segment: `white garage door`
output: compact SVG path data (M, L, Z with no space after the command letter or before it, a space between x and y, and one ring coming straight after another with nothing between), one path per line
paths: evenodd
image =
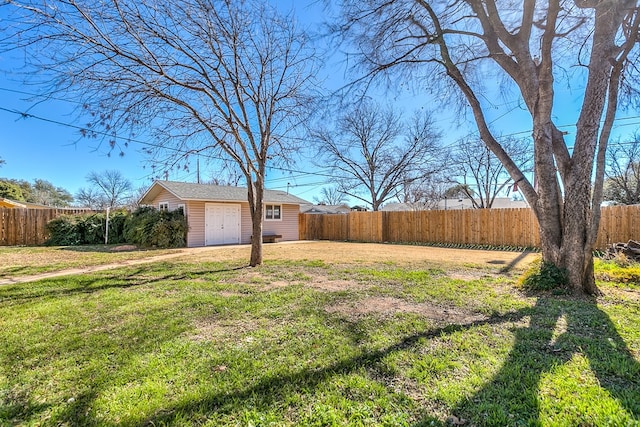
M205 245L240 244L240 225L241 217L240 204L221 204L207 203L205 206Z

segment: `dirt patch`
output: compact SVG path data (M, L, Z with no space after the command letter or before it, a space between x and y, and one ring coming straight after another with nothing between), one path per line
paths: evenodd
M365 288L363 285L354 281L350 280L334 280L330 279L326 276L319 275L321 276L314 276L312 281L309 284L310 287L321 290L331 292L336 292L346 290L357 290Z
M631 301L638 303L640 303L640 290L631 289L617 288L611 287L606 290L605 296L599 298L599 303L605 305L610 304L627 303Z
M370 314L392 315L398 313L413 313L421 315L427 318L438 322L455 323L469 323L486 319L485 316L478 314L441 306L427 302L423 303L411 303L401 299L389 297L372 297L357 302L333 305L325 308L328 313L337 313L349 316L360 316Z
M293 283L286 281L281 281L283 280L279 281L275 281L265 284L261 286L261 290L265 291L269 291L275 289L283 288L291 285Z
M226 298L235 297L245 297L248 295L239 292L227 291L221 291L217 293L219 295Z
M214 318L206 318L195 321L195 330L188 335L189 340L200 342L209 341L226 341L232 338L238 342L239 337L243 336L256 330L257 328L250 323L238 321L231 324L216 321Z

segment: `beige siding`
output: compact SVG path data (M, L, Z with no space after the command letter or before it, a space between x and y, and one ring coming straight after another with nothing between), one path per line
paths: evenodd
M241 244L250 244L251 242L252 228L252 224L249 206L248 202L241 204Z
M205 242L205 202L192 201L187 203L187 217L189 229L187 237L187 247L199 247L204 246Z
M151 205L157 209L159 208L159 203L164 202L169 202L169 211L172 211L178 208L178 204L184 204L184 201L176 197L168 191L163 189L155 199L153 200Z
M282 205L282 220L278 221L265 220L263 224L263 234L273 234L282 235L281 241L291 241L299 239L298 230L298 219L300 210L298 205Z

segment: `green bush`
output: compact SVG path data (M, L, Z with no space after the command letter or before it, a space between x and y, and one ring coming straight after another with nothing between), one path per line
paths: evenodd
M544 261L540 258L531 263L530 267L520 279L520 284L524 289L532 291L547 291L560 289L564 289L568 287L568 275L566 270L558 267L553 263Z
M133 244L143 247L158 247L165 248L182 247L186 245L187 222L182 210L178 210L170 212L164 211L159 211L152 207L141 207L131 214L126 223L124 233L127 242Z
M106 218L106 213L92 213L94 214L74 215L67 215L61 216L52 220L47 224L47 228L50 234L50 238L47 242L48 245L57 245L61 246L91 244L102 244L105 242ZM126 210L117 210L109 213L109 243L124 243L124 227L128 214Z
M46 243L48 245L59 246L80 245L82 240L77 224L78 220L78 216L63 215L52 220L47 223L47 229L50 235L50 236Z
M81 220L77 221L76 225L81 239L81 244L96 244L105 243L105 237L106 215L102 214L90 214L92 215L83 216Z

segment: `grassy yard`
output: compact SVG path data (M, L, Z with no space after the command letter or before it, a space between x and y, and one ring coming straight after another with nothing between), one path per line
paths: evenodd
M96 245L94 246L62 247L0 247L0 279L46 273L65 269L85 267L120 262L127 260L147 258L151 256L168 254L180 250L137 250L124 245Z
M640 285L635 281L600 283L606 296L593 300L549 294L528 296L514 285L521 268L518 253L445 252L442 258L425 256L427 248L379 245L334 244L325 247L309 245L269 245L264 266L246 268L246 249L234 248L155 263L17 285L0 285L0 425L106 425L308 426L581 425L640 426ZM601 265L599 278L612 278L620 270Z

